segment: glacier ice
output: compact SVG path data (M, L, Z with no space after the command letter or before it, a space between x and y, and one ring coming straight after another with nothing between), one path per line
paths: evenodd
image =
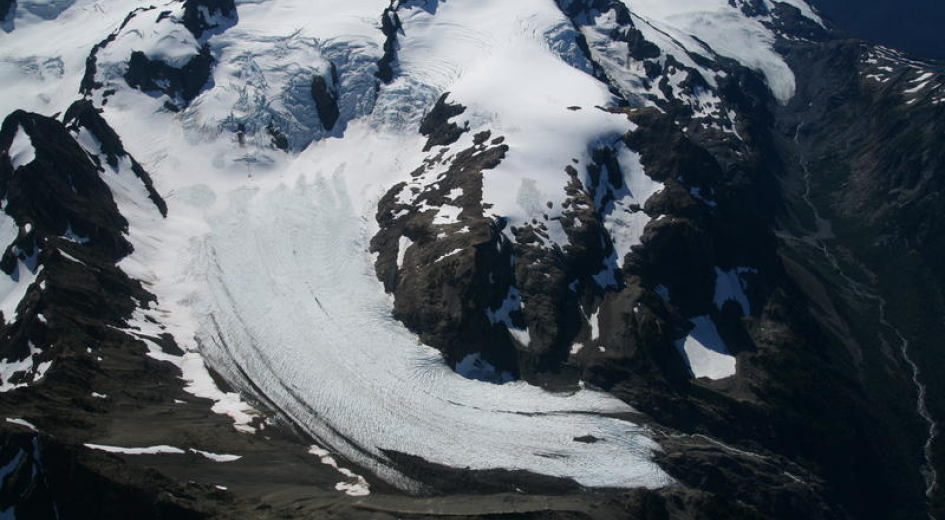
M370 201L353 199L345 178L363 172L345 168L265 190L246 189L231 193L228 209L210 219L211 232L200 240L191 273L207 283L207 293L197 297L202 322L198 335L205 352L215 365L227 367L234 373L250 374L254 384L267 390L266 397L320 441L405 489L417 486L388 460L385 449L417 455L437 464L475 469L507 468L571 478L586 486L620 487L664 485L670 480L649 458L658 447L637 424L597 414L631 413L632 409L609 395L585 390L568 395L550 393L524 383L493 384L469 380L448 369L436 350L420 343L416 336L391 317L391 302L374 276L368 245L372 227ZM587 445L573 439L589 434L603 441Z

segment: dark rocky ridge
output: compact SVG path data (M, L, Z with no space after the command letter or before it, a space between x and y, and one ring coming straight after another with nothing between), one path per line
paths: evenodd
M18 240L26 254L34 249L29 244L40 246L46 237L65 235L69 227L78 236L86 237L111 258L116 260L130 252L131 247L122 234L127 228L127 222L119 213L112 199L111 191L99 177L99 169L59 121L17 110L5 119L0 130L0 151L4 152L0 159L0 193L7 202L3 210L13 218L21 228L30 227L30 231ZM16 133L20 128L30 137L36 155L33 161L14 170L6 152L9 148Z
M402 26L396 11L399 6L400 0L391 0L389 7L385 9L381 17L381 29L385 37L385 41L383 45L383 55L377 64L377 76L383 83L389 83L393 80L394 74L394 65L397 59L397 33L402 31Z
M337 88L338 80L335 66L332 64L330 69L331 75L330 83L322 76L317 75L313 78L312 89L312 97L316 107L319 118L324 128L329 131L333 129L339 117L339 110L337 96Z
M7 202L2 210L19 225L19 235L4 251L1 267L7 276L19 265L38 275L19 308L17 319L7 315L1 332L0 356L6 359L33 358L33 363L55 360L53 367L57 370L63 347L58 337L62 331L47 325L61 323L66 331L76 323L66 318L75 313L88 313L79 323L101 321L101 327L119 326L134 308L133 299L144 304L154 299L113 265L133 250L125 235L128 223L119 212L109 188L99 175L107 174L98 159L85 152L62 123L39 115L18 111L6 117L0 130L0 193ZM17 131L26 132L33 144L36 158L14 170L6 151ZM105 138L116 136L95 111L83 114L89 107L80 102L68 110L84 128L92 128ZM103 149L112 151L114 158L127 158L118 141L103 141ZM157 209L166 208L163 200L151 189ZM143 183L150 180L140 165L136 171ZM28 371L12 376L26 382L32 374ZM38 357L32 354L35 348L40 352Z
M491 327L483 309L503 298L488 280L489 272L503 272L499 265L509 265L509 254L496 223L485 216L482 204L482 174L500 163L509 148L497 138L488 143L489 135L477 136L474 146L447 157L448 148L443 148L413 173L414 177L445 168L435 184L417 190L411 205L399 203L398 196L407 186L402 183L394 186L379 203L377 218L381 231L372 239L371 250L380 253L375 267L378 276L388 291L396 294L394 315L432 345L444 347L448 344L463 346L456 350L443 348L449 363L455 363L468 354L482 352L501 369L515 369L513 353L495 345L507 345L510 341L504 330ZM429 142L452 144L462 132L448 120L450 114L462 114L463 107L445 104L445 95L423 123ZM435 211L418 211L418 205L440 206L450 202L462 208L456 224L439 225L434 223ZM405 253L399 251L400 237L406 237L412 243ZM458 199L450 200L449 193L458 189L463 193ZM403 255L403 265L397 266L398 253Z

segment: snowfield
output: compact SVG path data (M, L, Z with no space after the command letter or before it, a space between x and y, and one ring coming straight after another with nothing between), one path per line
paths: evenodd
M693 375L698 378L706 378L715 380L727 378L736 374L737 358L731 355L724 341L720 335L713 320L707 316L701 316L690 320L694 327L687 336L677 342L677 347L686 360Z

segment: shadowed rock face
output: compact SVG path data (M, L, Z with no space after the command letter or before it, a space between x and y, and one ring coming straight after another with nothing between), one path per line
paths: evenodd
M178 105L169 101L166 105L169 109L176 111L190 103L201 91L209 79L214 61L212 57L208 46L204 45L199 53L180 68L170 66L161 61L151 60L139 51L133 52L129 61L125 79L129 86L147 92L160 92L177 101Z
M401 23L398 16L393 2L391 2L391 7L385 9L381 17L381 29L385 37L383 48L384 54L377 64L378 69L376 74L379 80L385 83L389 83L393 80L394 74L394 67L397 57L396 51L397 45L397 32L401 30Z
M934 101L941 96L941 72L935 67L924 68L898 55L882 56L875 48L857 41L836 41L815 52L806 44L791 48L788 56L798 73L809 79L795 101L781 111L782 133L799 144L793 174L805 203L795 205L797 213L782 216L787 226L804 226L818 236L830 255L820 254L821 272L842 272L859 289L856 303L864 317L850 319L858 325L847 332L845 340L853 351L868 359L885 356L871 348L878 336L901 360L903 347L919 371L919 380L925 382L927 415L933 420L945 412L941 382L929 375L942 369L939 342L945 273L941 221L928 215L937 214L941 207L945 161L940 141L943 105ZM886 422L924 433L930 428L929 422L915 415L916 403L902 404L910 412L899 418L888 389L900 385L867 365L857 369L872 381L882 407L890 415ZM943 453L940 441L925 446L925 467L942 468ZM939 486L930 495L932 512L944 510ZM902 431L921 452L928 436ZM793 244L797 254L813 255L803 244ZM910 374L914 369L907 362L900 373ZM929 83L915 81L927 75Z
M220 28L231 21L227 19L235 18L237 12L234 0L185 0L184 7L183 23L198 39L205 33L203 32Z
M406 188L404 184L395 185L379 203L377 217L381 230L371 241L371 250L380 253L374 268L387 290L395 295L394 315L432 345L442 346L449 362L455 363L467 355L481 352L500 369L516 370L515 355L506 333L490 326L485 310L490 305L499 305L504 296L490 280L489 273L503 273L502 265L509 265L510 252L496 224L484 216L482 204L482 173L499 165L509 148L498 138L489 141L489 134L478 135L474 146L446 158L441 151L413 173L419 177L425 170L448 166L441 181L416 194L412 205L398 203L398 195ZM453 144L462 132L444 113L461 114L464 107L444 104L445 95L423 123L430 142ZM443 226L434 224L435 211L418 211L418 205L440 206L448 202L460 207L460 223ZM463 194L453 201L448 198L455 189Z
M339 110L337 98L337 93L334 87L338 80L334 65L331 66L331 84L323 76L315 76L312 85L312 97L315 103L319 118L324 128L329 131L333 129L339 117Z
M94 341L80 329L73 329L76 323L99 323L93 327L121 326L135 307L134 300L145 302L154 300L114 265L133 249L125 236L128 224L117 208L111 192L101 175L115 175L77 143L69 129L57 120L18 110L6 118L0 130L0 191L5 202L3 210L19 228L19 236L5 248L0 266L6 276L17 271L21 277L28 270L37 276L19 307L16 320L11 316L4 316L0 354L5 359L33 359L34 364L56 359L71 339L84 338L90 344ZM102 151L116 163L120 159L130 161L143 184L150 187L150 177L124 150L113 131L90 106L80 101L69 109L72 130L82 129L102 137ZM27 164L14 167L7 151L18 132L28 135L36 156ZM157 208L165 210L164 201L150 188ZM18 376L25 382L34 372L27 371Z
M22 227L29 223L31 231L19 241L28 257L33 248L28 243L40 247L44 237L64 235L69 227L78 235L94 240L114 260L130 252L131 246L121 234L127 229L127 222L120 214L113 201L111 191L99 176L99 168L75 141L63 124L56 120L35 114L17 111L6 118L0 131L0 150L8 150L18 130L28 135L35 150L35 159L28 164L14 168L7 155L0 159L0 191L7 202L4 209Z

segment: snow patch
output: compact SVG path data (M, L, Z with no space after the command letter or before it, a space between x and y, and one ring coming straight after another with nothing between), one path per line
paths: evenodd
M399 240L398 243L397 266L398 270L402 268L405 255L407 250L413 243L406 235L402 235Z
M456 249L439 257L435 260L434 259L434 263L440 262L440 261L455 255L463 251L460 247Z
M17 418L6 418L6 423L14 424L25 427L35 432L39 431L38 430L35 425L23 419Z
M22 127L18 125L16 132L8 152L12 165L15 170L22 166L30 164L36 157L36 151L32 143L32 139Z
M715 325L711 318L707 316L701 316L690 320L694 327L685 338L676 343L677 347L686 360L693 375L698 378L704 377L715 380L727 378L736 374L736 358L730 354Z
M224 454L220 454L194 449L196 448L191 448L187 451L189 451L202 456L210 460L217 462L232 462L238 460L243 457L238 455Z
M348 480L337 483L335 489L351 496L366 496L370 494L370 487L366 479L345 468L339 466L334 458L330 454L330 452L312 444L307 452L319 458L321 463L332 467L348 479Z
M645 173L639 154L629 149L621 142L618 147L618 159L623 178L623 185L618 189L608 183L598 188L597 199L598 208L602 205L602 198L608 190L613 198L602 210L604 226L610 236L617 254L616 263L617 268L622 268L624 259L634 245L641 245L645 226L652 220L642 209L648 199L664 189L664 184L653 180ZM601 176L602 181L610 176L603 172Z
M588 317L588 322L590 326L591 330L591 341L596 341L599 337L600 332L599 325L599 316L600 308Z
M234 428L245 433L255 433L256 429L251 424L258 416L258 412L245 402L237 392L222 392L213 380L202 357L196 352L185 352L181 357L166 353L150 339L166 332L149 320L145 312L138 308L128 324L127 332L135 335L149 347L148 356L158 360L173 363L181 372L181 377L186 383L184 390L195 396L215 401L211 409L214 413L229 415L234 421Z
M145 455L168 454L182 454L186 452L179 448L165 445L161 445L146 447L121 447L97 444L85 443L84 446L91 449L96 450L127 455Z
M27 293L29 289L34 283L42 270L42 266L37 267L31 271L28 266L18 259L12 273L8 275L0 271L0 310L6 323L13 323L17 318L17 308Z
M42 354L41 350L37 348L33 342L29 342L28 345L30 352L27 356L20 360L0 360L0 393L5 392L26 386L30 383L35 383L41 380L52 364L52 360L38 363L34 363L34 359ZM11 382L12 378L18 374L26 374L30 376L24 379L29 382L15 383Z

